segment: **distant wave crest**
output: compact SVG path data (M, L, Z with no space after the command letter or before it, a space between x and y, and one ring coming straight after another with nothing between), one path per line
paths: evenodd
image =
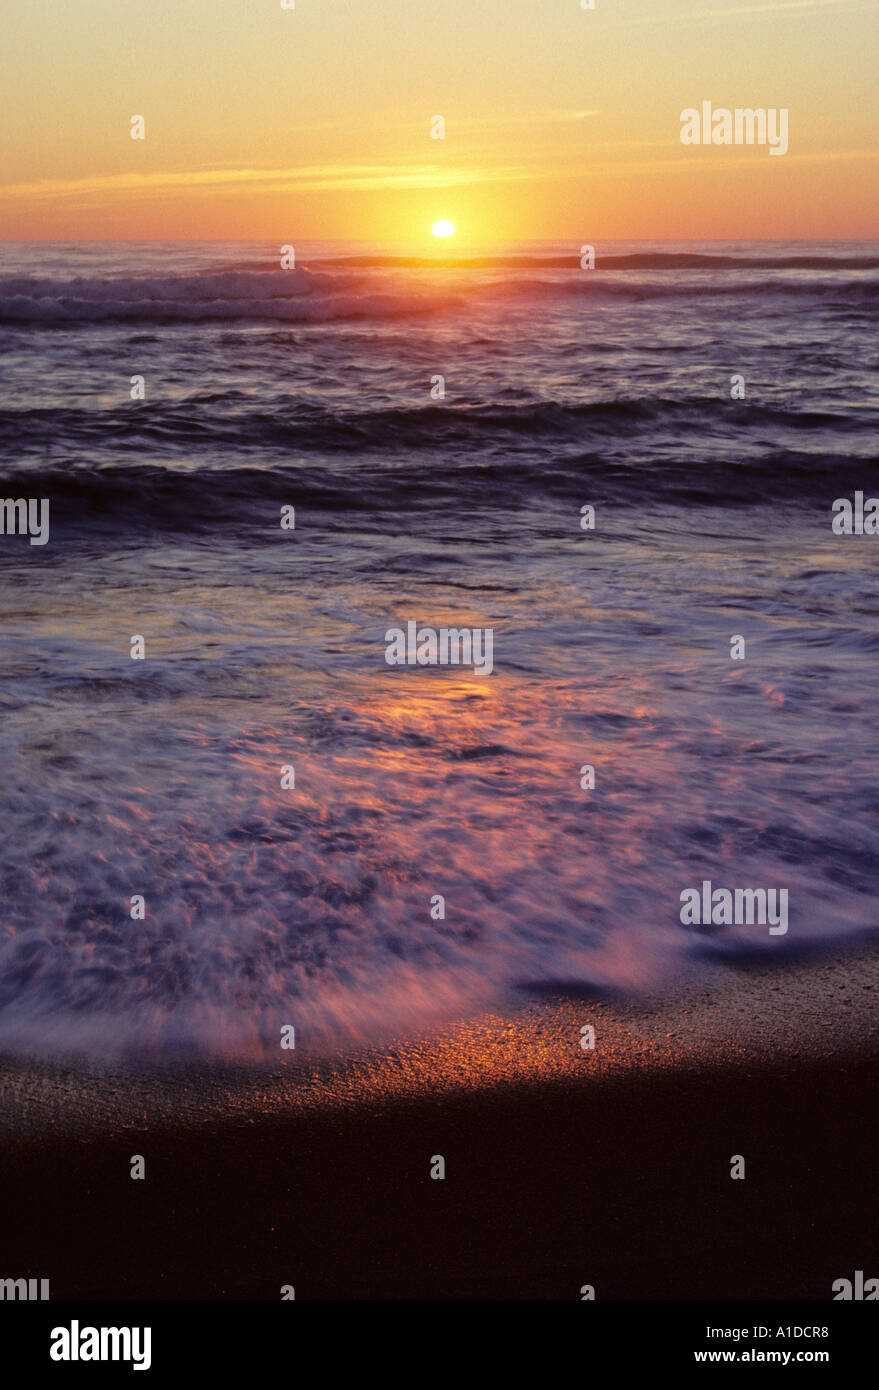
M852 303L874 303L879 293L879 281L863 275L879 269L879 256L822 257L815 255L775 257L656 253L598 257L595 272L581 272L576 257L497 256L446 262L425 258L357 256L315 262L316 267L286 271L266 266L152 276L0 276L0 323L10 325L86 325L104 322L145 323L261 321L315 323L338 320L394 320L429 314L478 298L544 298L559 295L588 295L643 299L721 295L846 295ZM799 279L793 272L826 272ZM642 272L639 279L614 272ZM376 272L396 270L394 278Z

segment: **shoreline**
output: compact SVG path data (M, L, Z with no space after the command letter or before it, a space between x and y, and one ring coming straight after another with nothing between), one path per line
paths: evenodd
M380 1045L310 1053L302 1045L279 1060L246 1060L237 1064L187 1056L142 1065L48 1060L0 1054L0 1145L32 1142L50 1134L87 1135L203 1125L212 1121L252 1123L294 1114L372 1110L417 1099L564 1081L576 1083L633 1073L828 1059L842 1053L866 1057L879 1053L879 944L776 962L760 960L704 965L670 992L629 996L562 988L533 991L513 1010L491 1013ZM581 1048L580 1030L586 1023L595 1029L594 1049Z
M325 1061L292 1087L289 1078L226 1068L202 1079L183 1068L141 1078L90 1074L59 1093L59 1069L42 1069L43 1099L35 1080L41 1069L3 1066L4 1263L12 1271L51 1279L52 1299L275 1299L291 1283L298 1299L579 1299L583 1284L608 1299L827 1299L834 1280L871 1265L870 1233L879 1210L870 1180L875 1154L862 1106L879 1080L875 995L879 951L776 970L722 971L723 987L703 979L700 1009L693 988L657 1004L590 1001L596 1028L596 1053L586 1056L577 1042L584 1001L558 998L528 1005L514 1020L497 1018L448 1030L428 1049L423 1041L340 1064ZM129 1177L134 1153L146 1158L145 1181ZM745 1157L745 1180L730 1178L733 1154ZM445 1180L429 1177L435 1155L446 1158ZM25 1122L15 1141L7 1133L15 1108Z

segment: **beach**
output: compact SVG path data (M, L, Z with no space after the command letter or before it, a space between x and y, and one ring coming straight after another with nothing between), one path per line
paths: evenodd
M5 1058L2 1072L4 1253L8 1266L50 1278L53 1299L279 1299L286 1284L304 1299L578 1299L587 1284L599 1299L830 1299L832 1282L868 1265L877 1203L871 1176L875 1150L864 1105L879 1079L879 956L866 951L798 962L781 971L758 965L718 970L698 984L653 1000L559 997L530 1000L512 1017L490 1016L359 1056L292 1057L284 1068L166 1066L139 1074L111 1068L61 1068ZM137 1153L146 1159L146 1178L132 1181L129 1160ZM579 1046L584 1021L596 1027L594 1051ZM446 1158L445 1179L428 1176L435 1155ZM745 1179L730 1178L733 1155L745 1158Z
M841 1379L870 1348L870 1310L847 1305L879 1300L874 1103L879 1081L879 789L874 748L879 694L879 240L873 67L879 10L867 0L492 4L86 3L16 8L9 36L7 154L0 180L0 1276L7 1361L234 1377L298 1370L287 1302L583 1302L587 1374L670 1374L689 1364L830 1364Z
M266 243L10 245L0 285L0 492L44 501L37 535L6 534L0 556L3 613L0 1027L4 1261L9 1273L50 1279L53 1298L277 1299L288 1285L303 1299L568 1299L828 1299L832 1281L868 1269L872 1158L862 1106L876 1079L876 899L879 808L869 747L878 693L874 537L834 530L838 499L878 496L874 318L877 243L610 243L587 271L565 243L518 244L454 263L377 246L305 243L288 273Z

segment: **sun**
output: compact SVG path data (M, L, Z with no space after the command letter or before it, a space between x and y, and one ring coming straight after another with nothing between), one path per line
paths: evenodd
M453 236L455 232L454 224L448 220L443 219L434 223L432 227L432 232L435 236L444 238Z

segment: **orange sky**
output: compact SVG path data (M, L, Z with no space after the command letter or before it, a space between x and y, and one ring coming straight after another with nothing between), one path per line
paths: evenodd
M302 0L289 12L276 0L31 0L9 11L0 73L4 94L0 196L0 236L13 239L204 238L417 240L440 218L452 218L466 242L535 238L866 237L879 235L874 61L879 45L879 7L871 0L599 0L591 12L572 0ZM680 141L680 112L705 100L727 106L788 108L791 151L774 159L765 147L684 147ZM145 117L146 139L130 139L131 116ZM445 117L445 139L430 138L430 118Z

